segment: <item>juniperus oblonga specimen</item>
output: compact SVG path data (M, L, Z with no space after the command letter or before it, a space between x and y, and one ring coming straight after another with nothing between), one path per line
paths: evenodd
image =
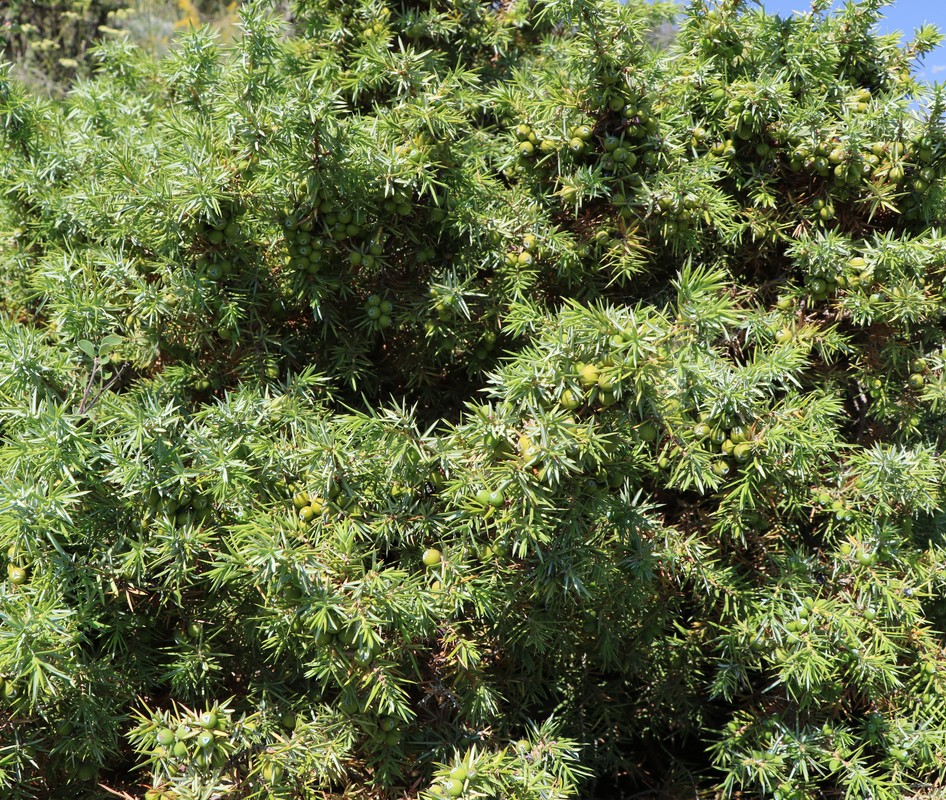
M653 49L649 36L672 10L608 0L345 0L298 0L289 15L260 1L244 6L240 41L223 47L207 29L189 32L159 61L118 39L93 49L97 73L51 102L0 76L0 546L8 561L0 591L0 793L5 798L421 798L545 799L631 796L898 800L936 787L946 759L946 476L944 91L914 82L910 69L941 37L924 27L908 43L873 32L883 4L869 0L781 19L738 1L689 7L669 48Z

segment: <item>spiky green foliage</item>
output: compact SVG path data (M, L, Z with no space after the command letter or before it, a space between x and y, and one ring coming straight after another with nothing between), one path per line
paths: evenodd
M224 48L207 30L191 31L160 61L119 40L95 48L96 74L53 103L0 76L0 542L9 562L0 595L0 781L4 797L193 799L368 797L612 798L647 787L737 798L905 797L942 781L946 748L944 445L944 100L941 88L914 84L908 70L940 37L924 28L908 44L875 34L878 0L781 19L737 2L688 8L673 46L654 51L647 37L670 9L590 0L493 3L299 0L286 20L262 2L244 8L239 42Z

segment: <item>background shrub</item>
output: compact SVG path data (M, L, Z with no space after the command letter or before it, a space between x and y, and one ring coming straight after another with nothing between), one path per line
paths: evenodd
M90 70L86 58L89 47L104 38L129 36L137 45L157 55L167 50L175 30L211 24L226 38L230 36L236 17L238 2L171 0L10 0L0 7L0 49L5 58L14 64L14 76L36 90L59 95L79 76L87 76Z

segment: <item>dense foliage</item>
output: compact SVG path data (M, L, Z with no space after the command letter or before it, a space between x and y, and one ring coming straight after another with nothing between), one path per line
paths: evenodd
M655 51L647 39L671 9L599 0L296 0L289 20L261 1L244 7L240 41L224 48L206 28L188 33L160 60L117 38L92 50L97 71L57 102L38 97L0 73L0 543L8 561L0 592L0 790L6 798L163 798L488 797L530 800L676 790L728 797L897 798L935 786L946 773L946 472L946 379L943 91L911 80L910 65L940 39L924 28L908 44L873 33L879 0L779 19L736 1L687 9L672 47Z

